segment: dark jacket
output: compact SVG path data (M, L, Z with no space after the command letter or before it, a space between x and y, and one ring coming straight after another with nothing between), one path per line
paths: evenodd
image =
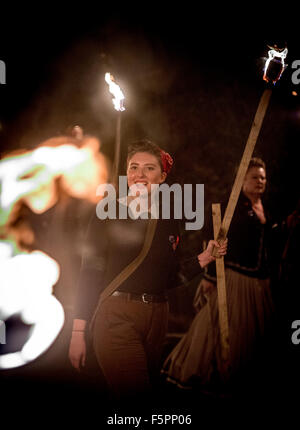
M88 226L82 259L74 318L89 320L98 302L100 294L111 281L130 263L137 257L143 245L147 222L145 219L108 219L102 220L98 219L96 213L94 213ZM140 294L161 294L170 288L184 284L202 271L196 256L182 262L180 255L179 224L177 220L158 219L156 230L150 250L144 260L132 274L118 287L118 291L129 292Z
M232 220L228 233L228 247L227 254L224 259L225 266L248 276L264 279L270 276L270 248L272 231L272 227L269 215L265 213L267 220L266 224L262 224L252 208L250 200L241 192ZM205 278L212 281L216 281L215 265L209 265Z

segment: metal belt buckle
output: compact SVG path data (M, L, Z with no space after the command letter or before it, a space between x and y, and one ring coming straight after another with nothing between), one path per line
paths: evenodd
M147 294L145 293L143 294L142 295L142 299L144 303L150 303L150 301L146 300L145 296L147 296Z

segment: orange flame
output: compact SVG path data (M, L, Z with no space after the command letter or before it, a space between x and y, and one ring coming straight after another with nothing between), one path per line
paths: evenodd
M63 136L47 140L32 151L25 151L21 154L17 153L8 154L0 163L0 179L2 187L0 198L0 206L1 210L0 225L5 224L17 203L21 201L27 204L34 213L43 213L57 202L57 179L59 178L62 189L65 193L75 198L86 199L94 203L98 201L96 190L100 183L106 182L108 175L107 163L103 155L98 151L100 144L96 138L90 137L83 137L80 148L74 139Z

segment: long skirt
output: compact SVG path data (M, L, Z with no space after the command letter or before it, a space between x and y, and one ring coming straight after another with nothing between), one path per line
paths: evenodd
M238 378L244 374L257 357L261 357L260 353L265 337L270 330L274 310L269 283L269 279L263 280L246 276L226 267L226 284L229 332L230 362L230 376ZM218 312L217 289L215 288L209 295L208 301L196 315L188 331L175 347L164 362L162 372L166 374L169 380L183 386L191 386L195 383L205 386L209 385L221 368L221 351Z

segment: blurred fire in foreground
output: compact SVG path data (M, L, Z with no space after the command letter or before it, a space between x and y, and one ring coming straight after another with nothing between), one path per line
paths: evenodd
M62 196L85 201L96 205L100 198L95 193L99 184L107 182L108 176L108 165L106 159L100 152L100 142L95 138L77 133L74 137L62 136L49 139L32 150L19 150L6 154L0 162L0 319L4 323L15 316L30 328L26 342L17 351L0 354L0 368L15 368L35 359L53 343L64 324L64 311L62 305L53 295L53 287L60 277L60 267L56 260L35 247L35 233L27 221L18 222L20 212L25 205L34 214L44 214L51 208L63 201Z

